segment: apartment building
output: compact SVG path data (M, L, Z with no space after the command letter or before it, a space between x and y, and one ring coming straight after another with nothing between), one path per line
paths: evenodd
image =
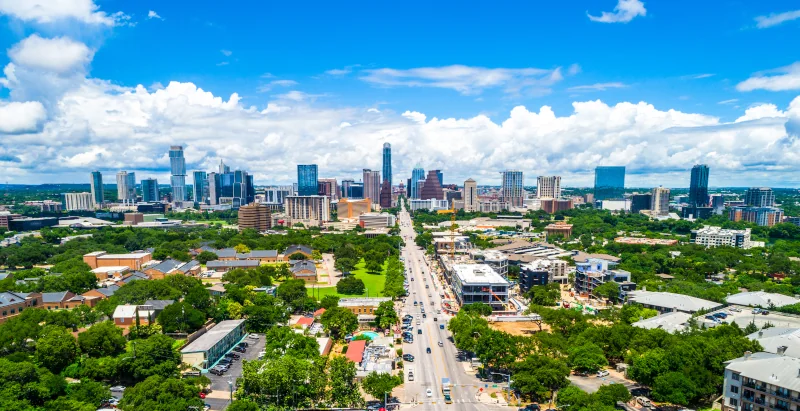
M800 359L785 355L785 346L779 348L777 353L760 352L756 353L745 352L745 356L725 362L722 411L795 411L800 410Z
M291 224L301 223L305 225L321 226L325 222L330 221L330 209L328 196L311 195L309 196L287 196L285 199L285 213Z
M751 229L749 228L742 230L724 229L720 227L710 226L704 226L703 228L691 231L690 242L694 244L702 245L706 247L728 246L745 249L750 249L753 245L751 241Z
M583 262L576 262L575 283L575 289L579 294L591 295L595 289L606 282L613 281L619 284L619 292L618 299L623 302L627 297L629 292L635 290L636 283L631 282L631 273L624 270L616 269L619 263L597 258L590 258Z

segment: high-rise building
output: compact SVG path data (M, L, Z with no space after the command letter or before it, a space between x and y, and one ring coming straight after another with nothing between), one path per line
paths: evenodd
M348 198L355 200L356 199L364 199L364 185L361 181L357 183L355 182L350 184L348 188Z
M709 198L708 188L709 174L709 167L704 164L693 165L691 172L689 194L689 205L693 207L704 207L708 206Z
M223 174L230 173L230 167L225 164L221 158L218 167L218 172L219 174Z
M265 231L271 228L271 213L269 207L263 204L253 203L253 204L241 206L238 211L238 221L239 231L246 229L254 229L259 232Z
M91 193L87 192L80 193L63 193L63 209L67 211L88 211L94 209L93 197Z
M464 183L464 191L463 195L464 203L464 212L475 212L479 211L480 207L480 202L478 198L477 185L476 181L469 177Z
M507 170L502 173L502 197L504 202L508 202L514 207L522 207L524 204L524 200L525 194L524 187L523 172L515 170Z
M266 188L264 192L265 198L265 203L270 204L278 204L283 205L287 196L293 195L293 186L271 186Z
M90 175L90 188L93 200L93 208L99 208L104 202L104 192L102 175L100 171L93 171Z
M354 181L353 179L343 179L341 183L341 190L340 196L341 198L345 198L349 197L350 188Z
M425 177L425 171L418 164L412 171L412 176L409 182L410 198L415 199L419 199L418 182L420 181L424 181Z
M594 200L597 201L611 199L622 199L624 195L625 166L598 166L595 170Z
M380 172L376 170L375 171L368 169L363 169L363 177L364 191L363 198L369 198L372 204L380 204L380 193L381 187Z
M668 188L660 187L655 187L652 191L651 214L652 217L661 216L667 216L669 213L669 203L670 191Z
M207 174L208 200L210 205L218 205L220 196L220 174L212 172Z
M426 200L436 199L437 200L444 200L444 194L438 178L438 170L429 170L427 176L427 177L421 187L420 194L421 199Z
M651 210L652 206L652 200L653 198L652 193L646 193L644 194L636 193L631 196L631 213L637 214L644 210Z
M247 188L246 193L246 203L249 204L254 202L255 200L255 193L254 176L251 174L247 174L246 177Z
M172 200L178 203L186 201L186 168L183 150L183 146L171 146L169 152L171 172L171 178Z
M388 180L384 179L381 185L380 198L380 206L383 208L392 208L392 191L391 186Z
M775 207L754 207L740 206L738 207L731 207L729 210L729 220L734 221L745 221L754 223L760 226L766 226L770 227L782 222L783 218L783 210Z
M444 186L443 181L443 172L442 174L441 170L436 170L436 175L439 182L440 187L442 187Z
M208 201L208 177L206 172L202 171L193 171L193 200L195 203L204 204Z
M124 203L130 203L135 202L136 197L135 184L135 173L129 173L125 171L121 171L117 173L117 192L118 200Z
M305 225L320 226L325 222L330 221L330 208L328 198L324 196L314 195L309 196L288 196L285 200L285 213L291 224L301 223Z
M384 143L383 147L382 158L382 167L383 179L389 182L390 189L393 183L392 177L391 150L391 143Z
M233 172L233 198L232 207L235 209L248 204L251 202L249 196L250 189L249 188L249 174L245 171L237 170Z
M767 187L754 187L747 190L745 194L745 203L747 206L758 207L773 207L775 203L775 196L773 190Z
M711 197L710 204L713 210L714 214L721 215L725 208L725 196L721 194L712 194Z
M539 176L537 179L537 198L561 198L561 176Z
M160 201L159 189L158 188L158 183L156 179L151 178L141 180L142 192L142 202L156 202Z
M297 165L298 181L298 195L305 196L317 195L318 191L318 168L316 164L310 164L306 165Z
M328 197L331 201L339 199L338 188L338 184L336 178L322 178L318 180L318 195L324 195Z

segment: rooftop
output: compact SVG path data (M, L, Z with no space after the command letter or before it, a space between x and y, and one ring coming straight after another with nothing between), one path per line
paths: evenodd
M467 285L472 284L508 285L510 283L487 264L456 264L452 266L455 274L461 281L461 283Z
M10 292L2 292L0 295L0 307L9 306L7 305L17 304L26 300L26 295L22 293Z
M722 306L722 304L685 295L665 292L653 292L641 290L628 292L628 301L653 306L673 309L678 311L689 312L695 312L701 310L710 310Z
M218 343L221 339L239 326L244 323L245 320L226 320L219 323L197 339L180 350L182 353L203 352L208 350Z
M343 307L371 306L378 306L381 302L390 301L392 299L388 297L354 297L352 298L343 298L338 301L338 306Z
M763 352L743 356L742 357L726 362L726 369L737 372L742 376L794 391L800 391L800 378L798 378L798 369L800 369L800 359L793 357Z
M785 347L785 355L793 357L800 358L800 328L775 327L771 327L756 332L747 336L751 340L758 341L765 352L774 353L778 353L778 347Z
M762 291L756 291L754 292L745 292L731 295L726 298L726 302L732 304L768 308L773 306L778 307L795 304L800 302L797 298L775 293L769 293Z
M348 345L346 355L347 358L357 364L361 363L366 346L366 340L358 340L356 341L351 341Z
M663 314L650 318L641 320L632 324L633 326L646 329L661 329L670 333L682 331L687 328L685 324L691 319L691 314L676 311Z
M721 227L713 226L704 226L703 228L691 231L696 234L713 235L721 235L730 236L738 234L749 234L751 230L748 228L743 230L725 229Z
M226 261L215 260L211 261L208 261L206 265L207 268L213 268L236 267L255 267L259 266L259 261L251 260L240 260Z

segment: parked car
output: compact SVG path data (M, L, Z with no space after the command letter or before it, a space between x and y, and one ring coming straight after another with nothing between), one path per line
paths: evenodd
M224 374L225 370L219 367L214 367L209 370L209 373L220 376Z
M228 358L222 358L224 359L220 359L217 364L222 365L226 365L231 364L233 360Z
M241 358L240 355L232 352L224 354L226 358L229 358L235 360L237 360Z
M597 372L597 377L605 377L609 375L609 372L606 370L601 370Z
M245 353L246 351L245 347L237 346L233 348L233 350L241 353Z
M421 328L416 331L418 331L417 334L420 335L422 334L422 330Z
M530 404L526 406L518 409L518 411L540 411L541 409L539 405L535 404Z
M651 407L652 406L652 402L647 398L641 396L636 398L637 403L638 403L643 406L647 407Z
M759 314L761 311L761 309L759 308L754 308L752 311L753 314Z
M404 361L413 362L414 360L414 356L411 354L403 354L402 358L403 358Z
M763 315L768 315L771 313L767 310L762 310L761 313Z
M255 334L256 333L252 333L248 335L248 338L252 339L257 340L260 338L259 335Z
M735 312L741 312L741 309L737 307L732 307L728 309L730 310L728 311Z
M439 327L440 329L444 330L445 328L444 324L440 324Z
M241 342L237 344L239 345L237 346L245 347L243 348L248 348L249 346L250 345L246 342Z
M443 343L440 339L440 341L438 341L438 345L439 347L443 347Z
M430 354L431 352L431 348L429 347L426 348L426 353Z
M119 385L118 386L114 386L110 388L110 391L113 392L123 392L126 388L125 386Z
M727 318L728 315L726 313L720 312L715 314L714 315L714 316L720 318L724 319Z

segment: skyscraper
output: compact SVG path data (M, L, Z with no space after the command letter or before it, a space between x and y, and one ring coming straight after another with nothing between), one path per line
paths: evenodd
M248 204L248 175L247 171L237 170L233 172L233 199L232 208L238 208Z
M93 203L94 208L99 208L104 202L104 192L102 175L100 171L93 171L90 175L91 178L90 183L90 187Z
M651 210L653 198L652 193L636 193L631 195L630 199L631 203L630 208L631 213L637 214L644 210Z
M204 204L207 202L208 196L208 177L206 172L202 171L193 171L193 200L195 203Z
M171 178L172 198L173 202L181 202L186 201L186 166L182 146L171 146L169 152L171 171Z
M775 195L771 188L765 187L759 187L761 188L754 187L747 190L745 194L745 203L747 206L760 207L773 207L775 203Z
M364 189L363 198L369 198L372 204L380 204L380 193L381 187L380 172L376 170L375 171L368 169L363 169L363 179Z
M318 168L316 164L312 164L308 165L297 165L298 181L298 195L302 196L317 195L318 191Z
M436 175L439 182L440 187L442 187L444 186L443 181L443 172L442 174L441 170L436 170Z
M131 203L135 201L135 173L129 173L125 171L121 171L116 174L117 186L117 194L118 200L124 203Z
M420 198L426 200L435 199L440 200L444 199L444 194L437 175L438 170L429 170L427 176L422 185L420 194Z
M476 181L469 177L464 183L464 194L463 192L464 210L466 212L474 212L479 211L480 207L477 191L477 185Z
M392 191L391 186L388 180L384 179L381 185L380 198L380 206L383 208L392 208Z
M156 179L151 178L141 180L142 192L142 200L145 202L158 202L160 198L159 194L158 183Z
M341 198L345 198L349 197L350 188L354 181L353 179L343 179L341 182Z
M384 143L383 148L382 163L383 161L382 167L383 179L388 181L390 188L393 184L392 177L391 151L391 143Z
M709 174L709 167L704 164L694 165L691 171L689 194L689 205L692 207L707 207L709 200L708 186Z
M503 200L515 207L522 207L524 203L524 188L523 171L507 170L502 173L502 192Z
M324 195L328 197L331 201L339 199L339 191L338 184L336 178L322 178L318 180L318 195Z
M221 174L230 173L230 167L225 164L221 158L218 167L218 173Z
M595 170L594 201L612 199L622 199L624 195L625 166L598 166Z
M210 205L218 205L221 192L220 191L220 174L212 172L207 174L208 200Z
M669 213L669 204L670 190L667 188L659 187L655 187L652 191L651 216L667 216Z
M418 199L420 194L418 190L418 182L425 179L425 172L423 168L422 169L418 163L412 171L411 181L409 182L410 198L414 199Z
M537 198L561 198L561 187L560 183L561 177L559 176L539 176L537 179Z

